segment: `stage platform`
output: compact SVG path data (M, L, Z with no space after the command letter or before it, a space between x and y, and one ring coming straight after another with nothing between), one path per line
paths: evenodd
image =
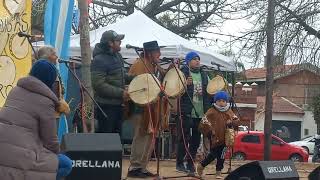
M161 160L160 163L160 175L164 177L168 177L181 176L185 175L185 174L177 172L175 169L175 161L173 160ZM301 180L307 180L308 175L317 167L320 166L320 164L318 163L295 163L297 169ZM211 180L215 179L214 172L215 174L215 166L216 165L212 164L205 169L205 174L204 179L207 180ZM123 160L122 179L133 180L140 179L138 178L127 178L127 172L129 164L129 160L126 156ZM232 161L232 170L233 170L240 166L249 162L250 161ZM157 164L156 161L152 160L149 164L148 169L154 173L156 173ZM225 167L223 172L223 177L227 177L227 174L224 174L228 170L229 166L228 162L225 162ZM185 180L193 180L197 178L188 177L184 178L180 177L181 178L176 178L174 179ZM144 179L150 180L154 179L152 178L146 178Z

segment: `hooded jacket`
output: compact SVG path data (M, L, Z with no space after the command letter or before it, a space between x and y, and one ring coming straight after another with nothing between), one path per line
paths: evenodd
M92 84L94 92L95 98L99 103L113 105L121 105L123 101L123 93L125 86L132 78L128 76L124 67L124 60L119 52L113 52L111 48L105 44L101 43L97 43L93 51L93 60L91 66L91 72Z
M55 180L58 167L58 162L57 153L59 153L59 145L57 133L55 113L55 109L58 104L58 100L54 93L50 90L48 86L43 83L38 79L32 76L28 76L19 80L16 87L11 90L4 105L0 111L0 145L1 149L0 158L0 180Z

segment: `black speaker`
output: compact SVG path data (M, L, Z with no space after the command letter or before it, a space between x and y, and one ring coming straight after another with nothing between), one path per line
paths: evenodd
M289 161L255 161L241 166L230 173L225 179L228 180L274 180L272 179L281 180L299 180L299 176L297 171L293 162L288 160Z
M311 180L320 180L320 166L319 166L316 168L309 174L308 179Z
M90 179L99 180L117 180L121 179L122 167L122 147L119 134L115 133L80 133L76 134L70 133L64 136L62 140L61 148L64 153L72 160L72 164L73 168L71 174L65 180L86 180Z

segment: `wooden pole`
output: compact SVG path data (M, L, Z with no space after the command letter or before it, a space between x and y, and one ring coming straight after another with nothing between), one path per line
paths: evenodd
M79 0L78 3L80 11L80 19L79 26L80 38L81 56L81 60L82 64L81 69L81 77L83 84L92 96L93 94L91 82L91 71L90 73L91 59L92 55L91 54L90 40L89 31L89 20L88 5L87 0ZM83 104L85 112L86 113L82 113L90 116L86 117L86 124L88 128L88 132L94 132L94 122L93 111L94 109L93 104L90 98L87 93L84 92L84 104Z
M274 51L274 35L275 13L275 0L268 0L268 8L267 27L266 31L267 35L267 46L266 55L267 53L266 61L266 65L267 71L265 88L266 92L265 111L264 134L265 132L264 141L264 160L270 160L271 158L271 144L272 122L272 109L273 101L272 97L273 93L273 70L272 65L273 67Z

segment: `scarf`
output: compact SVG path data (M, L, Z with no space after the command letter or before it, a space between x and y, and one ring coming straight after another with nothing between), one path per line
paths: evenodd
M227 106L223 107L219 106L215 103L213 104L216 109L221 112L225 112L229 110L230 106L228 103Z

